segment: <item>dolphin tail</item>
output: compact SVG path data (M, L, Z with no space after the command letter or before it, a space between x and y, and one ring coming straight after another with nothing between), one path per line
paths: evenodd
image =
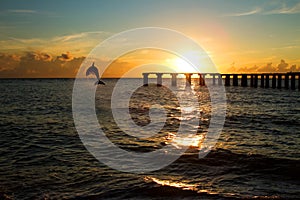
M103 84L101 85L106 85L104 82L99 79L99 81L98 79L95 83L95 85Z

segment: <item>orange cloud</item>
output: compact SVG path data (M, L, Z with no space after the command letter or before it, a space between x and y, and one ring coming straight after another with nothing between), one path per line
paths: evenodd
M26 58L30 60L35 60L40 61L38 60L46 61L50 61L52 60L52 56L50 54L41 52L27 52L25 56L21 58Z
M0 78L41 78L58 77L62 78L69 77L75 77L78 70L82 62L86 58L82 57L74 57L69 53L62 56L58 56L54 57L47 53L41 52L27 52L24 54L19 56L12 54L11 55L5 54L0 54Z
M1 72L2 71L12 69L20 62L21 56L14 54L0 53L0 74Z
M68 53L62 53L60 57L59 55L57 58L62 61L69 61L73 59L73 56L69 53L71 52L66 52Z
M295 64L291 65L291 66L282 59L278 65L274 67L272 62L270 62L263 66L259 66L255 65L252 67L246 67L248 66L237 68L233 66L232 66L226 70L229 73L261 73L259 72L266 73L270 72L272 73L281 72L300 71L300 66L298 66Z

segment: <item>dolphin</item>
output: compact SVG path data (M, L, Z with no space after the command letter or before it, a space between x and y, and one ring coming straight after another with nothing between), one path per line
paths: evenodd
M96 76L98 80L95 82L95 85L99 85L100 84L105 85L105 84L104 82L100 80L99 76L99 72L97 68L94 64L94 61L92 65L92 66L89 67L86 72L86 76L88 76L92 74Z

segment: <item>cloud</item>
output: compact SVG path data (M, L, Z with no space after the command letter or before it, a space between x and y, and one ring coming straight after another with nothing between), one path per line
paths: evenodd
M29 50L27 49L33 49L42 51L45 47L50 47L49 41L37 38L28 38L30 39L16 38L11 37L6 40L0 40L0 52L8 52L6 51L14 52L18 52L23 51L25 52Z
M82 38L88 35L85 33L79 33L77 34L66 35L64 36L56 37L52 40L57 41L64 42L77 39L80 38Z
M265 14L293 14L300 13L300 2L298 3L293 6L289 7L284 4L280 7L282 8L275 9L270 11L265 12Z
M289 6L288 7L285 3L278 5L274 8L272 6L272 4L266 6L258 7L255 8L244 12L236 13L231 13L224 16L227 17L237 17L254 15L258 14L265 15L284 14L295 14L300 13L300 2L297 2L299 3ZM270 8L271 6L272 8Z
M45 11L38 10L26 9L7 9L9 10L4 10L0 11L0 15L12 15L21 17L25 16L29 16L42 15L50 17L59 17L56 13Z
M52 56L50 54L41 52L27 52L25 56L24 55L23 59L24 57L30 60L34 60L39 61L39 60L44 61L50 61L52 60Z
M32 10L20 9L14 9L6 11L10 13L25 14L33 14L38 12L36 10Z
M280 63L279 65L278 63L277 70L279 72L286 72L288 69L289 71L288 66L289 65L285 62L286 61L282 59Z
M21 56L14 54L0 53L0 74L1 72L2 71L12 69L20 62Z
M290 49L296 49L300 48L300 46L298 45L286 45L288 46L284 46L272 48L270 49L275 50ZM296 40L295 43L297 42Z
M130 62L126 60L121 59L117 59L112 62L112 64L110 60L98 58L94 60L94 59L89 58L89 60L82 56L78 57L73 56L70 52L64 53L60 55L52 55L45 52L29 51L19 55L4 53L0 53L0 78L72 78L76 77L79 68L83 63L85 68L86 67L90 66L94 61L100 72L103 72L103 77L119 77L130 70L134 65ZM102 66L108 66L104 72ZM85 77L85 74L82 76Z
M254 9L249 11L238 13L234 13L226 15L225 16L231 17L235 17L246 16L256 14L261 12L263 10L260 8L256 8Z
M290 70L290 71L295 72L300 71L300 67L298 65L298 67L294 64L295 65L291 65Z
M68 53L62 53L60 57L59 55L57 58L62 61L69 61L73 59L73 56L69 53L71 52L66 52Z
M62 36L60 36L53 38L53 41L63 42L75 40L85 38L98 38L103 36L104 35L110 35L110 33L103 31L91 31L89 32L84 32L73 34L66 35Z
M276 69L273 65L271 61L270 63L268 63L264 66L263 67L259 67L257 68L257 72L275 72L276 70Z
M5 53L0 53L0 77L3 78L11 77L12 78L18 78L39 77L43 78L50 77L75 77L78 70L85 57L74 57L69 53L64 53L60 56L53 56L48 53L42 52L27 52L22 55L9 54ZM58 59L62 57L65 59Z
M32 49L42 51L47 47L49 53L53 54L57 54L61 52L66 52L71 51L76 56L86 55L97 45L112 34L108 32L98 31L92 32L83 32L75 34L71 34L57 37L47 38L19 38L11 37L5 40L0 40L0 52L4 52L11 51L9 52L24 51L28 51L28 49Z
M27 39L17 38L12 37L8 38L13 42L16 42L28 45L32 44L43 43L44 43L44 40L37 38L31 38Z
M20 61L20 56L15 54L0 53L0 60L7 59L16 61Z
M259 66L255 65L253 66L235 67L233 63L226 71L229 73L272 73L281 72L281 73L293 71L293 72L298 71L300 71L300 66L298 66L295 64L291 65L291 66L282 59L278 65L277 66L274 66L272 62L270 62L263 66Z

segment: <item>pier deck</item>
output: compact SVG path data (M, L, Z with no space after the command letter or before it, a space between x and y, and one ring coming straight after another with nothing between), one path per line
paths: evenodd
M247 73L231 74L209 73L173 73L163 72L165 73L157 72L148 72L143 74L143 85L148 87L149 75L155 74L157 79L157 86L162 86L163 75L171 75L171 85L176 87L177 83L177 75L181 74L185 75L186 83L187 87L192 84L191 78L194 74L198 75L199 82L197 83L201 86L206 86L207 77L209 76L212 81L213 86L214 85L237 86L248 87L248 86L256 88L258 87L265 88L276 88L280 89L283 88L287 89L296 90L297 87L300 92L300 72L275 73Z

